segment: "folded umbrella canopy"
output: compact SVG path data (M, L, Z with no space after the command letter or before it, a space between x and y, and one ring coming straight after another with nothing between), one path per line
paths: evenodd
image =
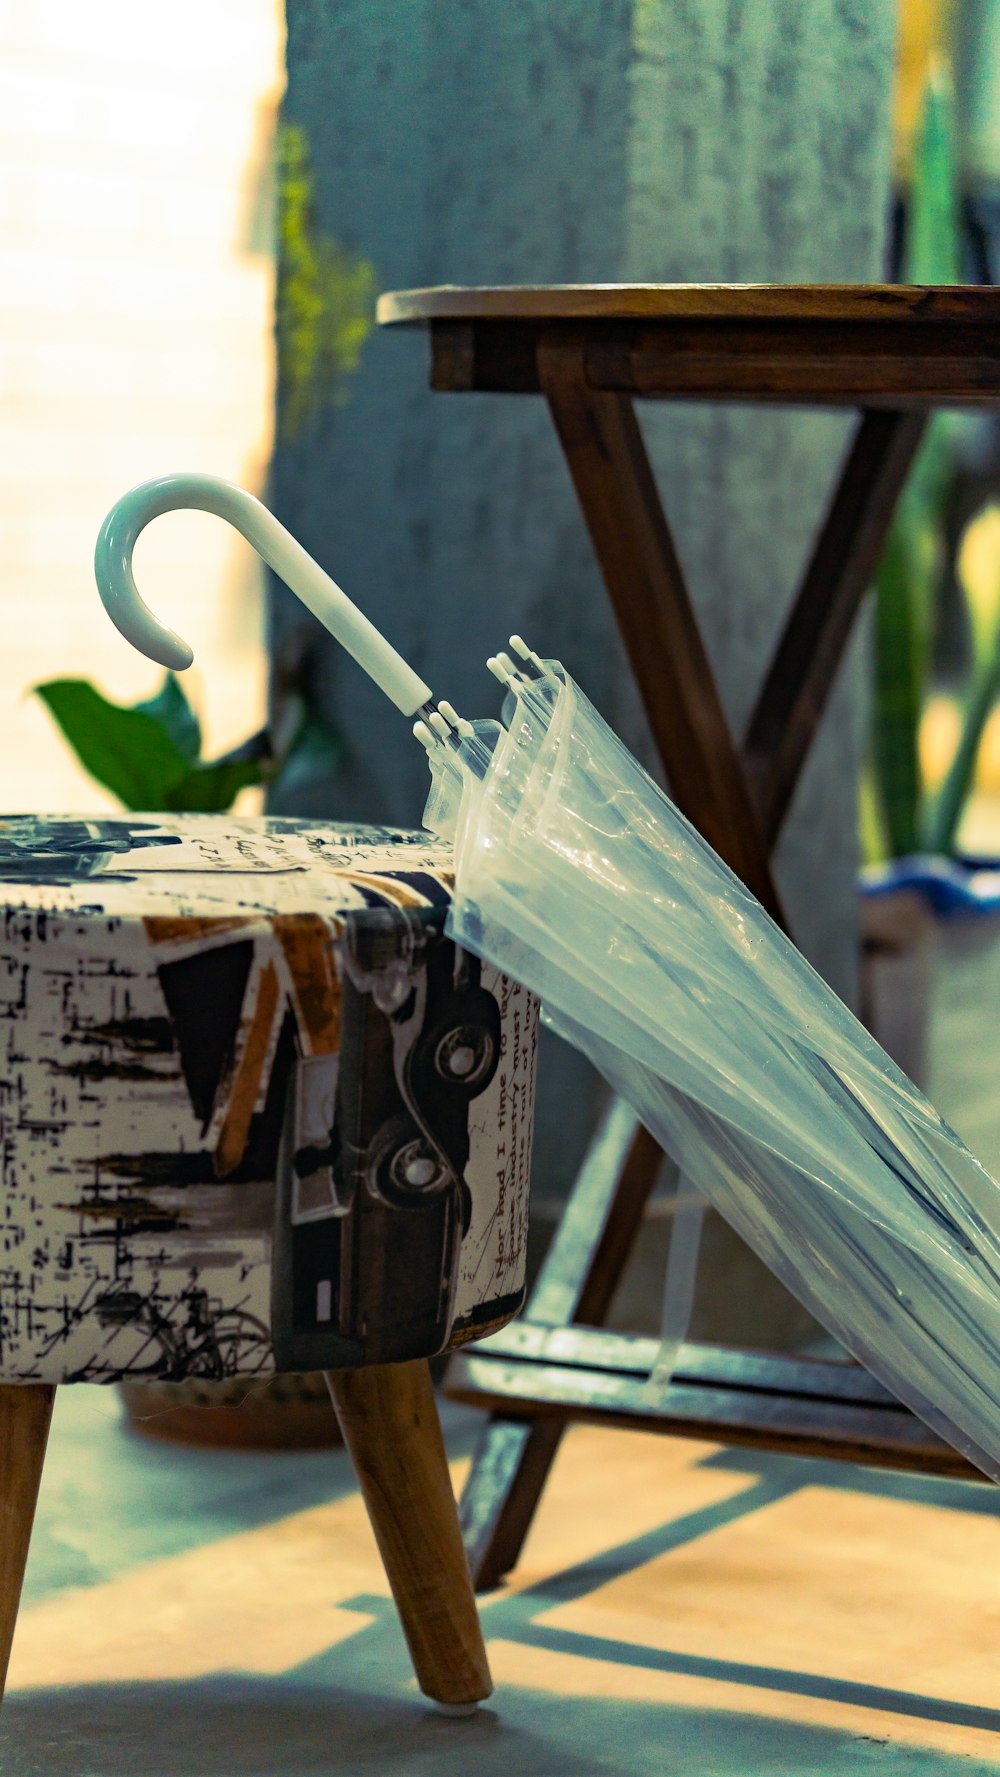
M926 1422L995 1480L1000 1478L1000 1189L605 724L558 662L543 662L514 637L521 666L502 655L497 670L507 685L506 724L463 722L418 679L401 680L379 637L387 693L411 716L430 757L433 783L424 822L455 846L456 888L449 922L457 940L540 995L548 1023L589 1057L703 1194L836 1337ZM128 634L124 575L132 543L98 566L105 603ZM337 632L364 665L365 654L336 604ZM143 607L143 647L157 622ZM273 546L267 557L298 588ZM117 577L118 606L104 590Z
M830 1331L925 1420L995 1479L1000 1477L1000 1189L610 730L560 664L527 656L525 672L509 672L508 725L489 752L482 732L440 739L431 753L435 782L426 818L455 845L456 889L449 922L457 940L538 992L549 1024L591 1059L697 1187Z

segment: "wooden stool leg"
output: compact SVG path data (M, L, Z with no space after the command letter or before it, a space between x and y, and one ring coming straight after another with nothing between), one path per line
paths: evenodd
M0 1385L0 1699L3 1696L55 1392L54 1387L42 1385Z
M422 1690L441 1705L465 1712L490 1694L492 1687L428 1366L425 1360L327 1373L327 1381L347 1448L350 1452Z

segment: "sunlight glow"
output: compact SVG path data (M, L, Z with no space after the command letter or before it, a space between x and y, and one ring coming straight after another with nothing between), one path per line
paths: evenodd
M270 150L284 48L280 0L148 0L140 8L130 0L34 0L30 7L0 4L0 327L0 616L4 639L0 681L0 807L75 810L108 808L110 799L84 776L28 688L42 678L85 674L116 700L149 695L159 675L114 632L98 605L91 564L97 530L109 506L127 487L148 476L181 469L217 473L261 491L271 446L273 271L269 217ZM159 520L135 552L142 595L191 638L199 659L186 687L201 709L208 755L240 740L263 721L266 682L260 570L252 552L226 527L200 514Z

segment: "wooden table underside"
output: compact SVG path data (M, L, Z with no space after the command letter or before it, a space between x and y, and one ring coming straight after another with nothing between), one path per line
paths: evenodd
M429 327L434 389L544 394L549 406L676 804L787 930L770 860L930 410L1000 401L1000 289L882 286L599 286L402 292L381 298L380 322ZM615 1103L594 1140L520 1325L452 1360L449 1394L493 1407L462 1501L469 1559L479 1586L494 1585L515 1562L568 1417L593 1417L672 1432L972 1478L977 1472L853 1364L820 1366L799 1358L686 1346L675 1381L654 1406L642 1386L655 1344L597 1332L619 1281L660 1164L660 1152L626 1106ZM748 723L739 743L730 732L633 407L634 397L860 407L862 415Z

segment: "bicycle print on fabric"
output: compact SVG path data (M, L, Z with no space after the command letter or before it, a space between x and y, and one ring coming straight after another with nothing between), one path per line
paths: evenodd
M0 819L0 874L6 906L0 958L0 1028L6 1032L0 1107L4 1236L0 1267L0 1379L29 1381L248 1376L430 1355L500 1323L519 1307L523 1285L537 1008L530 994L460 950L445 936L451 854L427 835L286 821L203 817L89 820Z

